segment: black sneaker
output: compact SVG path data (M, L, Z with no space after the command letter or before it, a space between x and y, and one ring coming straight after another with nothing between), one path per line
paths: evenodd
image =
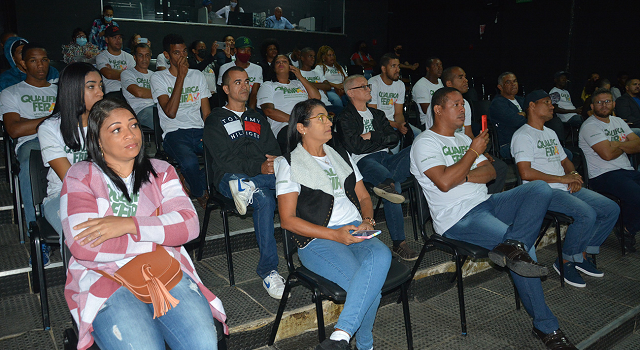
M336 341L328 338L323 341L323 342L316 346L315 350L351 350L349 343L345 340Z
M405 197L398 193L395 189L393 183L390 184L382 183L373 188L374 193L380 197L385 199L391 202L396 204L400 204L405 201Z
M407 245L406 241L403 241L400 245L396 247L392 247L392 255L406 261L413 261L417 260L418 256L418 253L416 252L411 248Z

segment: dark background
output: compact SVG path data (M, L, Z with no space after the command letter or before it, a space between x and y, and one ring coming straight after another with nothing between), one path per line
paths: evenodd
M589 73L594 70L615 83L617 73L623 69L635 76L640 73L639 54L640 1L550 0L535 0L525 3L518 3L514 0L449 0L445 1L345 0L345 34L299 32L233 27L208 26L185 23L140 22L126 20L117 20L125 34L125 41L134 31L152 40L154 53L159 53L162 37L169 32L181 34L188 43L196 39L206 40L207 45L227 34L250 37L257 49L264 38L274 37L280 42L281 51L288 52L294 47L330 45L336 50L339 62L346 64L353 51L353 44L359 40L366 40L376 60L398 42L404 45L403 59L420 63L422 76L425 58L434 55L440 57L445 66L460 65L473 77L477 90L484 82L487 93L494 95L497 76L504 71L514 71L526 93L537 88L551 89L553 83L552 78L555 71L567 69L573 74L570 89L576 101ZM98 0L41 1L1 0L0 5L0 25L3 30L17 30L19 34L29 40L44 43L53 59L61 59L60 45L68 43L72 29L79 26L89 31L92 21L100 16L102 3ZM318 6L317 1L310 2L285 0L277 3L283 7L285 18L291 10L296 11L294 20L310 14L302 11ZM253 12L251 0L240 3L247 12ZM275 2L263 2L260 11L277 6ZM214 9L222 7L227 1L214 1ZM486 25L485 33L480 38L479 27L482 23ZM252 61L259 61L259 53L255 49ZM332 26L340 22L332 19Z

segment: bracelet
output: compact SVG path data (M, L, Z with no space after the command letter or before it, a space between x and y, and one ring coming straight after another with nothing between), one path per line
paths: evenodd
M477 156L478 159L480 155L480 154L472 148L470 146L469 150L473 151Z
M373 228L374 227L376 226L376 223L374 219L370 217L366 217L362 219L365 220L369 221L369 222Z

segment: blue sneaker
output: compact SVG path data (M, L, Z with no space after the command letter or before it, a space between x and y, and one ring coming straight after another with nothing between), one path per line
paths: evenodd
M568 262L563 264L564 279L565 283L575 287L582 288L587 287L585 282L578 272L573 262ZM559 257L553 264L554 269L560 276L560 272L558 267L560 262L559 263Z
M44 244L41 245L43 263L44 267L49 266L50 264L50 247ZM32 259L30 256L29 261L29 267L32 267Z
M575 269L584 273L589 276L596 277L603 277L604 273L596 268L592 258L588 257L587 257L580 263L575 263Z

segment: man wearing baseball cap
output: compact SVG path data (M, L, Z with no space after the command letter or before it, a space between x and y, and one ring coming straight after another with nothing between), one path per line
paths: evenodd
M115 26L108 26L105 30L104 36L107 43L107 49L100 52L96 59L96 65L103 77L105 93L104 98L117 98L125 100L122 94L120 76L123 70L135 67L135 61L132 55L121 50L122 48L122 33L119 27Z
M222 65L219 72L217 84L222 87L222 77L225 71L231 67L236 66L243 68L247 73L249 77L251 90L248 102L248 107L256 110L257 98L257 93L263 80L262 67L256 64L249 62L252 54L252 49L254 49L252 42L249 38L242 36L244 37L239 37L235 40L236 56L235 62L230 62Z
M559 265L562 263L564 272L564 280L567 284L577 287L585 287L586 283L578 271L592 277L603 277L604 273L596 269L594 260L586 254L598 254L600 246L611 232L617 220L620 209L615 202L593 191L582 187L583 180L565 153L555 132L543 125L552 118L554 108L549 94L542 90L536 90L526 95L525 106L528 122L515 132L511 142L511 151L523 183L536 180L546 181L552 189L552 197L548 210L562 213L572 217L574 221L567 229L563 247L562 262L558 258L552 267L560 274Z

